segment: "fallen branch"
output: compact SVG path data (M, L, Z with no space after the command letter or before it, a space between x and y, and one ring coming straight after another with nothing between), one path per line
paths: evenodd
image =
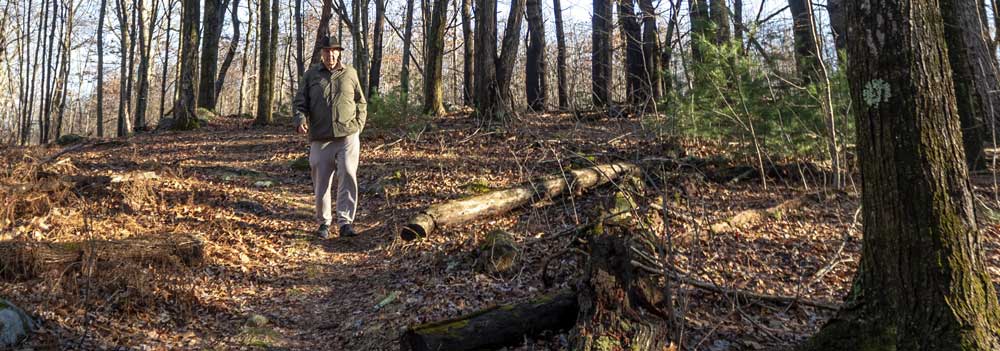
M745 227L759 222L765 218L770 217L778 217L788 210L799 207L817 195L813 193L790 199L782 202L774 206L764 209L751 209L742 211L733 216L709 226L709 230L714 233L719 233L730 232L738 228Z
M634 164L621 162L622 163L606 164L567 172L567 177L557 176L547 177L511 188L463 199L455 200L432 206L414 216L402 230L400 236L405 240L411 240L429 235L438 227L464 223L478 219L502 214L514 209L537 201L549 199L571 191L576 192L583 191L601 185L624 175L638 175L641 169Z
M185 234L169 234L165 235L134 237L120 240L91 240L79 242L47 242L14 240L0 242L0 279L29 279L51 271L62 271L85 264L101 269L117 267L126 262L157 266L168 266L175 265L194 266L199 264L205 259L203 240L197 236Z

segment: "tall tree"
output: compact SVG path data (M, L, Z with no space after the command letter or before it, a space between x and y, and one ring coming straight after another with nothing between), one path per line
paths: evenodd
M592 96L593 104L597 107L605 106L611 103L611 97L610 93L612 72L611 24L612 20L612 8L610 0L593 0L592 31Z
M215 89L216 101L218 101L218 97L221 92L231 65L234 59L240 43L241 36L240 25L241 25L238 14L240 0L232 0L232 5L230 13L233 30L233 35L230 44L218 73L218 77L215 82Z
M403 54L401 71L400 76L400 89L404 104L404 109L407 109L409 105L409 81L410 71L409 67L412 45L413 21L414 1L407 1L406 9L403 48Z
M526 4L529 42L527 46L525 74L526 80L525 86L527 102L530 109L534 111L544 111L547 103L547 75L545 53L545 30L542 15L541 0L527 0Z
M63 53L62 57L60 61L61 66L60 71L60 77L57 83L56 94L58 97L58 112L54 137L57 141L62 135L66 104L68 79L70 70L72 53L72 40L75 27L74 21L76 12L79 7L75 6L74 1L68 1L65 6L66 22L62 36L61 52Z
M372 43L372 57L370 67L368 96L376 96L379 92L379 87L381 79L381 75L383 55L383 37L385 24L386 0L375 0L376 6L376 14L373 32Z
M198 57L200 0L181 0L182 10L181 30L179 36L181 41L180 50L179 75L178 86L179 96L175 103L174 110L175 121L174 128L181 130L189 130L199 128L199 123L195 111L197 98L195 88L195 69L198 62Z
M434 0L432 5L429 31L425 33L426 46L424 54L424 81L423 90L424 100L423 113L431 115L440 116L446 113L443 103L443 87L442 71L444 51L444 46L448 0Z
M648 96L645 91L643 82L646 71L644 65L641 38L641 29L635 14L635 0L618 0L618 12L621 29L622 40L625 44L625 52L624 69L626 73L626 93L629 103L636 106L647 101Z
M983 20L976 2L949 0L940 0L940 6L945 25L944 32L951 66L958 112L961 119L963 142L966 154L966 165L973 170L981 170L986 168L986 159L983 153L983 143L987 138L987 123L995 123L1000 113L1000 99L994 95L1000 89L999 76L994 53L989 44L988 24Z
M856 125L862 184L863 250L854 285L840 310L803 349L812 350L996 350L1000 306L982 254L982 240L975 218L972 191L964 158L951 67L946 57L945 27L937 0L887 0L873 2L847 1L847 18L851 18L848 52L851 61L848 73Z
M204 11L202 48L199 75L200 77L198 85L198 107L215 110L216 104L216 97L215 84L218 72L218 61L219 45L225 12L227 3L222 0L204 0Z
M367 21L367 0L352 0L351 13L347 13L347 8L343 0L337 0L333 5L333 9L337 14L340 22L347 26L350 31L352 42L354 46L353 51L353 64L358 74L358 78L364 92L368 92L369 55L365 28Z
M162 67L160 91L159 110L158 117L161 121L165 115L165 100L166 98L169 61L171 44L172 19L174 4L174 0L166 0L166 5L167 9L164 21L166 25L164 45L164 53L161 67Z
M651 104L661 96L661 88L659 68L660 50L658 43L658 33L655 9L652 0L638 0L642 15L642 61L644 72L641 82L643 84L642 89L647 98L646 103Z
M132 18L130 18L128 4L123 0L116 0L116 14L119 21L120 37L120 45L119 86L119 103L116 134L117 138L123 138L127 136L130 129L128 125L130 120L129 106L130 96L128 83L130 74L129 53L128 49L134 40L132 36L133 32L130 30Z
M104 18L107 14L108 4L108 0L101 0L101 7L98 11L97 20L97 138L104 138Z
M703 50L701 47L701 42L706 40L710 41L714 39L709 36L711 25L709 14L709 7L708 0L689 0L689 15L691 26L690 34L692 39L691 49L692 53L692 60L695 65L699 64L703 62Z
M476 112L479 117L485 119L504 119L511 113L509 84L517 51L519 35L525 4L525 0L516 0L512 2L502 43L502 51L499 57L497 52L496 0L476 0L475 52L475 64Z
M296 55L296 77L301 78L305 71L304 46L303 20L302 7L302 0L295 0L294 15Z
M565 32L563 27L562 10L560 0L553 0L554 13L556 29L557 43L557 74L558 96L558 102L560 110L569 110L569 96L567 83L566 70L567 49L565 39Z
M462 18L463 46L463 103L468 106L473 106L474 102L474 56L474 37L472 7L472 0L462 0L462 6L461 10Z
M258 11L259 16L258 35L258 45L259 57L258 64L257 115L255 121L255 125L268 125L273 123L272 108L274 89L274 77L275 75L273 62L276 59L275 50L272 50L272 25L271 2L276 0L260 0Z
M813 34L815 27L812 14L811 0L789 0L788 2L793 21L793 30L796 64L800 78L805 82L814 82L818 74L819 55L816 38Z
M715 44L722 44L728 42L732 37L730 27L731 22L730 17L730 12L726 0L710 0L710 19L715 31Z
M827 9L836 50L839 52L846 50L847 25L844 16L844 0L827 0Z
M150 54L152 42L159 5L159 1L154 1L149 19L151 23L145 24L144 16L140 11L138 18L140 58L139 57L138 78L138 89L136 101L135 118L135 123L134 127L136 131L142 131L147 129L146 111L148 106L149 78ZM146 27L149 29L148 33L144 32Z

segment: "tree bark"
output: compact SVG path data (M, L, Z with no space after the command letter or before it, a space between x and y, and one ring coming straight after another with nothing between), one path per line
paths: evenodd
M273 123L272 107L274 87L274 78L273 63L275 60L274 50L272 50L272 18L270 2L279 0L260 0L258 11L259 16L258 37L258 47L259 55L258 66L257 113L255 121L255 125L268 125Z
M831 28L834 39L835 47L838 53L846 50L847 40L847 24L844 17L844 0L827 0L827 6L828 14L830 21Z
M569 291L558 294L544 297L518 304L501 305L482 310L453 319L421 325L410 328L402 335L400 342L402 350L417 351L445 350L458 351L499 349L504 347L519 345L523 342L525 337L533 337L550 330L566 330L573 326L577 316L578 306L575 293Z
M623 163L606 164L569 172L566 177L556 176L539 179L522 185L477 196L452 201L432 206L413 217L399 234L405 240L411 240L432 234L436 228L447 225L465 223L469 221L501 214L530 203L558 196L571 191L583 191L606 183L621 176L637 174L640 170L636 165Z
M690 31L692 40L691 47L693 65L700 65L704 60L703 56L702 41L707 41L715 39L709 36L710 24L708 0L689 0L689 16L691 24L691 29Z
M729 13L729 9L726 0L710 0L710 18L715 27L715 43L718 45L728 42L732 37L730 27L731 22Z
M812 4L811 0L788 0L789 7L793 20L793 31L796 63L799 76L802 81L808 83L817 81L819 67L817 62L820 58L817 51L818 48L815 36L813 34L815 27L812 14Z
M966 164L970 170L984 170L986 166L986 159L984 155L983 144L990 129L986 126L995 126L1000 108L1000 102L994 94L1000 89L998 81L998 72L994 54L990 48L988 31L983 29L987 27L979 13L976 3L967 1L941 0L940 6L945 25L944 29L945 39L948 49L949 62L951 66L958 112L960 117Z
M473 27L472 0L462 0L461 10L462 20L463 42L463 101L466 106L474 106L474 61L474 34Z
M445 30L447 26L446 18L447 16L448 0L434 0L432 4L429 31L425 33L427 43L424 54L424 83L423 87L424 103L423 112L428 115L441 116L446 113L443 103L443 85L442 72L444 48Z
M501 104L497 83L497 50L496 39L497 35L496 0L476 0L475 23L475 64L476 112L478 117L485 120L500 119L504 114L504 108Z
M368 96L374 96L379 94L382 70L383 50L383 41L385 22L386 0L375 0L376 4L376 14L373 32L372 43L372 58L369 77L369 83Z
M302 77L305 71L304 44L303 19L302 6L302 0L295 0L294 16L295 36L296 58L296 81Z
M216 99L215 83L218 71L218 59L219 43L221 36L221 32L225 10L222 0L204 0L204 9L202 49L199 74L200 78L198 85L198 107L215 111Z
M646 97L646 108L651 107L661 95L660 70L660 49L658 43L658 33L655 9L652 0L638 0L642 14L642 63L645 69L642 81L642 88Z
M199 0L181 0L183 13L180 36L181 43L180 68L178 84L179 97L175 103L174 114L175 119L174 128L181 130L189 130L199 128L199 123L195 113L196 100L195 79L195 67L198 63L198 47L199 37L198 32L199 10Z
M557 73L558 99L559 109L564 111L569 109L569 98L568 85L566 73L567 50L566 46L562 15L562 9L560 0L553 0L554 15L555 19L557 42Z
M611 42L612 20L612 10L610 0L593 0L592 31L592 99L594 106L600 108L611 104L612 52Z
M648 98L645 89L644 78L646 74L645 66L643 60L643 53L641 39L642 37L641 28L635 14L635 0L618 0L618 11L619 21L621 28L622 40L625 44L625 52L624 69L626 73L626 95L631 106L638 106L646 102Z
M150 50L151 50L156 18L158 13L158 2L154 2L150 18L150 24L145 22L143 14L140 11L138 19L139 23L138 27L140 54L138 72L138 89L136 101L135 118L134 131L143 131L148 129L146 115L146 111L148 107L149 83ZM147 25L149 29L148 33L145 32Z
M525 74L526 80L525 89L528 106L532 111L542 111L546 109L548 90L545 51L545 30L542 15L541 0L526 0L529 43L527 45Z
M174 5L174 0L166 0L167 11L164 22L166 23L166 38L164 41L164 51L162 67L159 108L158 118L162 121L165 111L165 103L167 88L168 66L168 60L170 56L170 44L171 42L170 37L172 21L171 22Z
M964 158L951 66L946 55L946 30L937 0L892 0L877 2L847 2L847 18L851 18L848 56L851 60L848 72L858 134L858 149L862 178L863 250L854 285L842 308L803 349L810 350L995 350L999 347L996 338L1000 316L996 293L984 263L981 235L975 220L973 197Z
M413 16L414 1L407 1L403 46L403 50L402 65L400 73L400 89L403 101L404 101L404 109L408 109L409 103L409 81L410 71L409 66L411 54L412 42Z
M126 47L133 48L134 42L133 32L130 29L130 22L135 20L130 18L128 6L123 2L126 0L117 0L117 15L119 20L120 38L120 53L119 102L116 135L119 139L127 137L130 130L127 124L130 118L129 114L130 98L129 88L130 74L130 64L129 51Z

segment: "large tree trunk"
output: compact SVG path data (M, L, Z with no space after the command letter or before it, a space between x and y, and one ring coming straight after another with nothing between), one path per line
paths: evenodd
M661 95L661 88L659 66L660 68L660 49L658 43L658 33L656 21L656 13L652 0L638 0L642 14L642 62L645 70L642 82L642 88L648 99L646 107L650 107Z
M569 96L566 72L567 49L565 39L565 34L562 17L562 9L560 0L553 0L554 13L556 29L557 43L557 73L558 99L559 109L564 111L569 109Z
M314 65L321 63L319 54L320 50L320 45L318 45L319 41L323 38L330 35L329 26L330 26L330 22L333 16L333 0L323 0L322 5L320 18L316 36L309 64Z
M416 326L408 329L400 338L401 350L420 351L446 350L453 351L482 350L496 349L522 344L525 337L534 337L545 331L570 329L576 321L578 309L576 294L572 292L566 292L555 295L536 299L524 303L497 306L453 319Z
M368 95L374 96L379 94L382 69L383 51L383 39L385 23L386 0L375 0L376 4L376 13L372 41L372 60L370 69Z
M196 96L195 91L195 67L198 63L198 26L200 6L198 0L181 0L183 13L180 37L181 43L180 68L178 85L179 95L174 108L175 123L173 128L183 130L189 130L199 128L199 123L195 113Z
M990 48L987 24L982 21L977 3L968 1L942 0L940 6L945 25L944 30L955 90L958 113L960 117L966 164L972 170L981 170L986 168L986 159L983 153L983 144L988 134L988 125L994 125L1000 112L1000 100L995 95L1000 88L998 81L998 72L994 55Z
M273 123L272 107L274 88L274 67L273 63L276 58L272 43L272 37L271 32L273 27L272 22L271 6L270 2L275 2L279 0L260 0L258 10L259 17L258 36L258 47L259 55L258 66L257 113L255 120L255 125L268 125Z
M498 59L497 78L500 89L501 99L506 106L511 103L512 94L510 90L510 84L512 81L516 58L517 58L520 44L520 35L526 4L526 0L512 0L511 7L508 16L503 37L501 51Z
M451 201L432 206L413 217L399 234L404 240L411 240L432 234L436 228L446 225L465 223L472 220L498 215L533 202L548 199L572 191L583 191L606 183L621 176L636 175L640 170L636 165L624 163L607 164L571 171L565 177L561 176L547 177L514 187L468 198Z
M637 106L646 102L648 97L645 90L644 78L646 71L643 59L642 45L641 40L642 36L640 24L635 15L635 0L618 0L618 13L621 30L622 40L625 44L625 52L624 69L626 73L626 94L630 105Z
M788 0L789 6L793 20L793 30L796 64L800 79L804 82L816 82L819 68L817 60L820 60L817 50L818 46L814 35L815 25L812 14L812 4L811 0Z
M200 78L198 86L198 107L209 109L214 111L216 104L216 95L215 86L218 70L218 59L219 44L225 10L222 0L204 0L204 20L202 49L199 74Z
M715 41L716 45L728 42L732 37L730 27L731 23L728 6L726 2L728 0L710 0L710 18L715 27Z
M301 79L305 71L304 44L303 19L302 4L302 0L295 0L294 15L295 38L296 58L296 75L297 79ZM292 89L296 89L294 85Z
M445 30L447 26L446 18L447 16L448 0L434 0L432 6L429 30L426 34L426 45L424 55L424 83L423 87L424 101L423 113L440 117L446 113L443 103L443 74L442 69L443 65Z
M166 25L166 38L164 41L164 50L163 61L161 65L162 69L161 77L160 96L159 104L160 104L158 115L159 120L162 121L165 111L165 103L167 88L168 66L168 62L170 55L170 50L172 22L172 17L174 5L174 0L166 0L167 11L164 21Z
M367 35L364 24L367 23L367 0L354 0L352 3L352 14L349 21L346 17L346 12L342 13L342 20L348 23L352 38L352 42L355 47L353 52L354 56L354 60L353 64L358 74L358 78L364 92L368 92L369 55L366 37Z
M231 20L233 28L233 36L230 42L230 45L225 56L222 64L218 73L218 77L215 82L215 99L217 100L222 91L228 72L238 50L240 43L241 34L240 29L240 21L238 16L238 12L240 0L232 0Z
M534 111L545 111L547 100L547 75L545 53L545 30L542 17L542 11L541 0L527 0L526 3L529 41L527 48L525 67L526 84L525 88L528 107Z
M863 250L859 268L845 306L803 349L810 350L995 350L999 348L996 338L1000 316L996 293L984 263L981 237L975 218L972 192L964 159L951 67L944 55L948 50L939 3L931 0L890 0L878 2L847 2L847 18L851 18L851 39L848 45L849 77L858 135L858 147L862 181L862 204L864 223Z
M611 104L612 53L611 41L612 21L612 8L610 0L593 0L592 31L592 101L595 107L599 108Z
M138 90L136 99L135 120L134 131L143 131L148 129L146 114L148 106L148 100L150 83L149 78L150 58L150 53L152 45L152 39L155 28L155 23L159 8L158 4L154 2L150 18L147 24L141 11L138 18L139 49L140 53L138 71ZM144 30L148 27L148 33Z
M119 101L116 135L119 138L127 137L130 128L126 124L129 119L129 105L130 97L128 83L130 80L129 50L124 48L132 46L134 41L130 27L130 21L127 4L122 0L117 0L117 15L119 20L120 38L120 50Z
M496 39L497 35L496 0L476 0L476 10L475 17L476 21L474 42L475 46L475 63L476 113L480 119L495 119L502 118L503 108L500 103L497 83L497 50Z
M474 39L472 5L472 0L462 0L462 7L461 11L462 17L463 45L463 101L466 106L474 106L474 57Z

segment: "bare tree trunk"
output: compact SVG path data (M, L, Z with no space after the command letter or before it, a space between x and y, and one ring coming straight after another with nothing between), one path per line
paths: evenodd
M557 73L558 99L559 109L564 111L569 109L569 99L568 84L566 74L566 69L567 51L565 39L565 32L563 26L562 9L560 0L553 0L554 13L556 29L557 43Z
M832 33L834 37L835 47L838 52L846 51L847 40L846 42L847 28L847 24L844 17L844 0L828 0L827 3L828 16L829 16Z
M510 104L512 95L510 89L514 70L520 42L519 37L524 16L526 0L512 0L510 12L508 16L502 43L502 49L499 58L497 77L499 84L501 99L506 105Z
M296 56L296 81L301 78L305 71L304 44L302 1L304 0L295 0L294 16ZM298 86L296 84L292 86Z
M462 0L461 6L463 39L463 101L466 106L473 106L474 104L474 60L474 36L473 25L472 0Z
M611 99L610 93L612 74L612 49L611 45L612 17L612 8L610 0L593 0L592 33L592 96L593 104L598 108L611 104Z
M414 1L407 1L403 46L403 54L401 72L400 74L401 94L404 101L404 109L408 108L409 104L409 81L410 71L409 67L412 45L413 19Z
M175 121L174 128L181 130L191 130L199 127L199 122L195 113L196 100L195 79L195 69L198 64L198 51L199 37L198 33L199 11L199 0L181 0L183 11L180 36L181 41L179 78L178 82L179 96L175 103L174 112Z
M259 53L258 67L257 114L255 121L255 125L268 125L273 123L272 107L274 90L274 80L275 72L273 71L275 58L272 42L272 35L271 31L273 30L271 8L271 2L275 2L279 0L260 0L259 5L258 47Z
M813 33L815 29L815 24L812 18L811 0L788 0L789 8L791 12L793 20L793 25L794 43L796 56L795 57L799 75L803 82L815 82L818 77L818 64L819 56L817 50L818 46Z
M222 0L204 0L203 29L203 34L199 74L198 93L197 101L199 107L214 111L216 106L216 97L215 84L218 72L218 54L224 15L226 7Z
M120 38L120 57L121 59L119 67L119 101L116 134L117 138L122 138L127 137L128 131L126 127L126 121L129 117L128 99L130 98L128 92L128 78L129 74L128 57L128 47L132 41L130 27L130 21L127 4L124 3L125 0L116 0L116 14L119 20Z
M545 111L547 102L547 73L545 55L545 30L542 15L542 11L541 0L526 0L529 43L527 47L527 55L525 71L526 83L525 91L528 105L531 110L536 111Z
M385 22L386 0L375 0L376 6L376 13L372 44L372 58L369 77L369 83L368 96L375 96L379 94L382 67L383 53L383 41Z
M165 20L166 26L166 38L164 42L164 52L162 66L161 84L160 95L159 120L162 121L165 113L165 103L167 87L168 65L170 54L170 44L171 42L170 37L172 21L171 22L174 5L174 0L166 0L167 11Z
M148 35L145 31L146 24L142 13L140 11L138 19L139 25L139 32L140 59L138 71L138 93L135 114L135 131L144 131L148 129L146 115L146 111L148 107L149 81L150 52L152 47L152 39L154 32L159 5L158 1L154 1L150 18Z
M859 268L844 306L802 350L996 350L1000 306L983 257L983 239L975 219L973 194L965 167L959 114L954 93L953 71L944 56L952 47L945 41L946 29L939 2L924 0L890 0L874 2L847 1L847 18L851 18L848 51L852 104L858 131L859 162L862 175L863 247Z
M729 10L726 0L710 0L710 18L715 26L715 41L716 45L725 43L731 40L730 19Z
M646 107L650 107L661 95L661 88L659 67L660 51L658 43L658 33L655 9L652 0L638 0L642 13L642 64L645 69L643 79L641 82L644 93L648 99Z
M244 114L244 99L245 87L247 85L249 79L247 74L249 57L253 57L255 55L248 55L251 48L251 34L255 32L253 15L250 1L248 2L247 7L248 8L247 35L244 41L244 48L241 60L241 68L240 73L244 78L240 80L240 84L237 111L237 115L242 117Z
M646 71L644 67L641 37L641 29L635 15L634 0L618 0L618 13L621 30L622 40L625 44L625 54L624 67L626 74L626 95L631 106L636 106L645 103L648 99L643 82Z
M710 24L708 0L689 0L689 14L691 25L690 35L691 39L692 62L695 67L704 61L703 57L702 41L715 39L709 37Z
M240 0L232 0L231 19L233 27L233 36L230 42L230 44L220 69L218 73L218 77L215 82L215 89L216 101L218 101L218 97L221 93L229 70L234 59L239 46L241 37L240 26L240 21L238 15L239 4Z
M62 135L66 104L68 78L71 68L72 46L72 34L74 31L74 24L75 14L78 7L75 7L73 1L68 1L66 7L66 24L62 36L62 47L63 57L61 60L61 77L58 81L56 91L59 98L58 114L55 129L55 139L58 140Z
M53 64L53 53L58 50L55 47L55 38L58 31L56 24L59 10L56 0L52 0L49 15L51 22L48 31L48 42L45 50L47 57L44 63L43 82L43 96L42 115L40 129L40 144L44 145L48 143L51 129L51 122L52 102L56 65ZM43 16L43 21L46 20Z
M444 48L444 36L447 25L446 21L448 4L448 0L434 0L433 4L430 29L425 35L427 44L424 54L424 83L423 87L424 99L423 113L442 117L446 112L443 103L443 85L442 72Z

